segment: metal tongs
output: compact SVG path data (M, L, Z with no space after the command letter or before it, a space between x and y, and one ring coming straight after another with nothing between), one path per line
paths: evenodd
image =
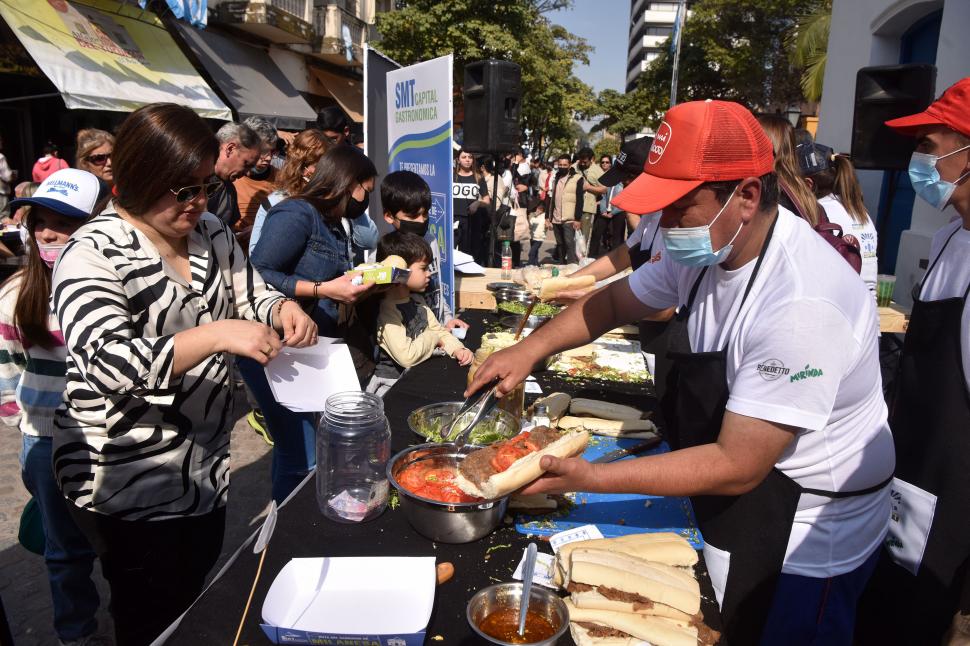
M447 441L451 441L455 446L457 452L461 452L468 440L472 431L494 408L497 402L496 391L499 380L496 379L488 385L468 398L459 410L448 427L446 432L441 435ZM471 422L453 438L449 440L463 417L470 412L474 412Z

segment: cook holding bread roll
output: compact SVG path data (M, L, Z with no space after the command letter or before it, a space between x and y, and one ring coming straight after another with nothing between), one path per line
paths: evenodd
M545 474L524 493L583 491L690 496L705 543L704 554L721 611L726 637L731 644L851 644L856 603L876 563L890 518L889 486L896 460L882 394L875 306L858 276L805 222L779 205L771 143L749 110L731 101L701 101L679 104L666 113L640 175L614 201L626 211L645 213L661 210L660 232L665 244L662 258L576 302L513 348L496 353L478 369L469 393L498 377L500 394L513 389L540 358L590 342L612 328L679 306L670 331L671 380L663 405L665 433L673 452L594 465L580 458L542 458Z

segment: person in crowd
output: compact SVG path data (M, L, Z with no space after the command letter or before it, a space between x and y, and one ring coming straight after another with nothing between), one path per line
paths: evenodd
M553 258L557 264L572 264L578 262L575 238L575 232L581 228L585 192L583 176L572 164L569 154L560 154L556 161L556 174L553 180L550 202L551 221L556 244Z
M813 227L819 223L819 213L821 209L815 197L802 179L798 160L795 154L796 145L793 128L788 120L779 114L758 115L757 119L772 143L775 162L775 173L778 178L779 188L779 204L806 220Z
M279 139L276 128L266 119L253 116L242 122L256 133L260 141L260 153L255 164L246 174L239 177L232 183L236 191L240 216L232 227L242 247L248 249L251 232L259 209L269 194L275 190L276 173L271 163Z
M530 232L530 247L528 259L528 265L538 266L540 263L539 255L541 247L545 240L546 235L547 217L545 210L545 202L537 197L530 201L528 216L528 220Z
M111 157L114 145L114 135L101 129L89 128L78 131L76 144L77 158L76 167L91 173L96 176L110 187L113 183L113 172L111 164Z
M220 127L216 134L219 144L219 154L215 164L215 174L219 181L215 191L208 197L207 210L232 227L240 218L240 213L237 192L233 182L250 171L256 164L261 154L261 141L258 134L245 124L229 122Z
M249 243L249 250L251 254L259 240L266 217L272 208L287 197L301 192L312 177L318 160L332 145L322 131L312 128L295 135L290 145L284 168L280 173L273 192L266 196L258 208ZM352 248L355 260L360 258L367 252L375 250L379 233L375 222L367 214L353 219L345 219L341 221L352 241Z
M346 334L340 327L339 305L353 303L370 292L374 283L355 284L353 269L353 227L344 225L369 217L365 212L377 173L372 162L354 147L334 145L316 161L314 171L308 182L270 209L251 255L252 263L269 285L304 304L324 335L332 338ZM240 358L238 365L246 384L254 395L274 441L272 469L273 497L278 503L284 500L315 465L314 424L313 414L292 412L275 401L260 363Z
M345 112L340 108L336 106L331 106L319 111L317 119L317 128L321 130L328 140L331 145L350 145L349 137L351 133L350 122Z
M215 186L211 179L221 146L203 119L187 107L164 103L148 105L131 113L118 129L114 152L116 213L97 216L74 232L54 267L51 302L67 349L66 391L63 405L56 411L52 467L73 518L94 548L110 587L116 642L121 646L148 644L198 596L222 548L229 481L229 437L233 410L229 355L249 357L264 365L277 355L282 345L301 347L316 343L317 327L295 301L266 286L237 244L227 224L206 211L206 196Z
M590 232L590 258L596 258L613 248L612 236L613 224L613 209L610 205L610 201L613 197L615 185L611 187L601 183L600 184L604 191L597 200L596 207L596 216L593 220L593 227ZM601 155L596 167L605 175L613 166L613 159L608 155ZM621 240L625 240L626 221L621 217L616 220L623 220L623 230L621 234Z
M16 170L10 167L7 159L3 153L3 141L0 137L0 212L4 212L12 194L11 187L14 181L16 181L18 174Z
M594 154L590 148L584 147L577 152L574 167L583 178L583 189L581 229L587 246L585 255L593 259L600 256L601 239L597 239L593 234L593 226L597 217L599 201L606 192L606 188L601 185L598 180L604 171L592 162Z
M889 521L894 452L881 385L875 303L848 263L803 221L778 203L771 142L750 112L736 102L695 101L671 107L657 131L673 134L655 141L644 170L616 199L620 209L648 213L662 210L663 257L575 303L511 349L493 354L477 371L466 395L497 378L500 396L513 390L541 358L590 342L612 328L680 305L669 335L674 366L664 404L666 435L674 451L605 464L544 456L540 464L546 472L525 493L584 491L691 497L727 641L733 644L851 644L857 598L876 564ZM722 146L725 140L733 143L729 155Z
M554 175L554 171L548 163L540 161L537 178L537 197L543 202L547 201L548 196L551 191L551 187L549 186L550 180Z
M377 319L376 336L381 352L374 375L380 381L374 393L382 395L405 370L426 360L439 348L463 367L471 363L473 355L437 318L421 294L428 287L430 276L428 268L433 256L430 245L421 237L413 233L394 231L384 236L378 244L377 257L378 263L391 255L401 256L407 264L410 274L406 284L396 284L383 293Z
M287 147L287 154L283 167L277 175L273 191L259 204L249 240L249 252L252 253L260 238L265 219L270 209L291 195L300 193L314 174L317 162L331 145L321 131L314 127L303 131L296 135Z
M468 329L469 325L455 316L450 308L447 295L443 292L440 272L441 260L441 247L435 233L429 230L429 212L431 208L431 189L421 176L411 171L396 171L389 174L382 180L380 190L384 221L396 230L417 235L427 242L432 253L427 268L430 278L428 287L424 290L423 298L434 314L437 320L443 322L444 328L448 330L456 327Z
M488 249L487 240L490 219L487 206L490 202L489 189L472 153L461 149L456 160L453 181L453 210L454 218L458 225L455 238L458 249L473 256L476 262L483 266L487 264Z
M49 141L42 150L42 156L35 163L32 170L32 181L40 183L50 175L59 170L70 167L60 156L59 146Z
M30 205L24 205L8 208L9 216L3 219L3 224L22 226L30 210ZM14 198L22 198L31 197L40 185L38 182L20 182L14 189ZM22 228L22 236L26 242L26 231Z
M24 221L28 233L26 265L0 287L0 371L4 379L0 394L0 419L7 425L19 429L22 435L21 470L22 480L39 508L45 535L44 556L52 598L54 628L61 644L97 644L99 595L91 576L95 554L88 540L78 527L69 512L69 503L60 492L51 466L55 411L61 404L65 386L66 350L57 320L50 312L52 267L71 234L98 210L99 178L83 170L63 169L49 176L32 195L19 198L12 203L14 207L29 209Z
M877 230L865 207L862 190L857 180L854 167L847 155L835 153L832 148L814 143L807 143L796 146L796 153L804 180L822 208L829 221L841 226L844 234L851 235L859 242L862 261L861 277L871 292L875 295L878 271L877 244Z
M904 343L890 421L897 452L894 516L907 524L892 522L884 556L868 590L860 614L859 644L940 644L949 628L945 644L964 644L970 641L970 526L965 518L970 500L970 367L970 180L970 76L955 83L924 111L889 121L885 124L902 135L914 137L915 145L907 173L918 197L945 214L950 206L955 217L935 234L930 247L928 268L914 294L913 307Z

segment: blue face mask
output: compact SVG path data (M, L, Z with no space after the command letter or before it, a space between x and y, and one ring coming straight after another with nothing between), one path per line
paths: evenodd
M710 224L698 227L682 228L661 228L661 233L663 237L666 249L673 260L687 266L708 266L722 262L730 253L733 248L733 243L741 229L741 224L730 241L719 250L713 251L710 230L712 226L724 211L734 196L733 192Z
M949 182L941 179L936 166L939 160L967 149L969 146L965 146L945 155L939 156L923 153L913 152L909 166L908 172L911 183L917 195L936 208L941 210L946 207L959 182L969 175L970 173L964 174L954 182Z

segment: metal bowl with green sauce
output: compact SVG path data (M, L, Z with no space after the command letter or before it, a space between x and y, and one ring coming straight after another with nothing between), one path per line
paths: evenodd
M461 407L463 402L444 402L423 406L413 411L408 418L408 424L413 432L430 442L443 442L448 441L440 435L453 420L455 414ZM487 445L516 435L520 429L514 417L506 411L496 408L472 431L469 443L481 446ZM471 421L473 414L469 413L467 421ZM461 429L455 428L454 435Z

